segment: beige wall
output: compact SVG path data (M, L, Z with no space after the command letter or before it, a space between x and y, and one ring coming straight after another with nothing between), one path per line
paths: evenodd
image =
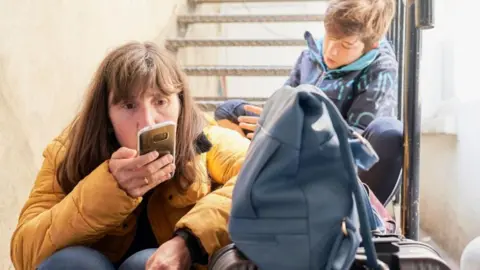
M175 36L175 15L185 11L185 0L101 0L67 1L54 0L46 1L20 1L9 0L0 2L0 176L0 269L9 269L9 243L19 211L25 200L42 160L41 152L45 146L72 118L80 104L83 92L98 63L109 49L129 40L152 40L161 43L165 36ZM211 35L216 33L216 28L207 26L194 28L190 34L199 35L203 32ZM189 63L207 60L211 62L216 59L212 55L204 54L200 57L189 54ZM211 85L208 81L199 79L195 82L197 92Z
M480 152L479 135L480 129L476 115L478 115L478 101L463 103L458 112L458 118L456 122L458 132L458 136L444 135L422 135L421 156L421 187L420 210L421 224L424 230L429 234L449 253L452 258L459 260L461 253L469 241L480 235Z

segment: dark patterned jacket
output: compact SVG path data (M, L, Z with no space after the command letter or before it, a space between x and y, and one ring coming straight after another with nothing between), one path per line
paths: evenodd
M329 70L324 63L322 51L323 39L315 41L310 33L306 31L305 38L309 48L302 52L295 65L286 84L295 87L301 84L311 84L316 86L327 94L337 106L344 118L354 128L364 130L373 119L382 116L396 116L397 111L398 63L391 45L385 39L380 43L379 47L368 52L354 62L338 69Z

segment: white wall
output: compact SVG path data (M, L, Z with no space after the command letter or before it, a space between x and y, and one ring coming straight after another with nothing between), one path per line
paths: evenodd
M424 45L421 77L424 81L421 89L424 93L423 105L432 99L442 106L435 108L435 103L430 104L430 109L436 110L437 120L430 123L437 124L437 131L455 132L456 136L430 134L422 136L421 183L421 225L430 234L457 260L468 242L480 235L480 183L478 171L480 160L478 137L480 131L478 117L480 96L479 73L476 67L480 59L477 46L479 39L473 30L478 23L478 14L479 2L472 0L445 0L437 3L437 30L424 32ZM435 45L439 46L437 54L431 55L426 50L435 50ZM428 40L429 38L442 40L441 44ZM449 124L442 127L442 121ZM425 94L428 90L431 94Z
M167 35L171 36L175 35L175 16L184 10L186 0L119 0L113 1L101 0L65 1L58 0L42 1L28 1L6 0L0 2L0 180L0 265L0 269L7 269L9 265L9 244L19 211L27 196L42 160L41 152L46 145L72 118L79 107L83 93L95 69L108 50L130 40L149 40L161 43ZM202 61L215 62L216 54L198 56L188 55L189 62ZM194 28L189 34L216 33L217 28L210 26ZM208 80L196 80L195 89L209 88ZM211 5L207 10L214 11Z

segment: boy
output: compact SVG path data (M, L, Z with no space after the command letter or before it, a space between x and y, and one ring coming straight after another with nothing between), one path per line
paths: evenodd
M395 0L331 0L325 14L325 36L318 40L314 40L309 32L305 33L308 49L302 52L285 84L295 87L301 84L313 84L326 93L336 105L346 121L367 139L380 157L380 161L369 171L360 171L359 176L373 191L382 203L386 204L391 198L397 186L402 163L403 128L401 123L395 118L397 109L397 89L398 65L392 47L384 38L395 13ZM228 101L218 108L217 112L243 106L245 110L260 115L261 108L244 104L238 101ZM254 131L259 116L249 116L237 115L240 129ZM216 120L224 123L229 121L216 112ZM253 132L246 136L252 138Z

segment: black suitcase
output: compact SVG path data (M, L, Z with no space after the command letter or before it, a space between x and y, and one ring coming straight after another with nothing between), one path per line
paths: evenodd
M450 268L437 251L428 244L403 238L402 236L391 234L393 235L376 235L373 239L379 262L386 269L393 269L391 270L402 269L413 270L422 269L449 270ZM352 270L365 269L366 256L363 248L358 248L355 261L351 268Z
M384 235L382 236L375 236L374 241L380 266L384 269L401 270L433 269L438 270L449 270L450 268L440 256L430 245L416 241L406 239L397 235ZM243 255L240 251L235 248L233 243L217 251L212 257L208 269L211 270L257 270L258 268ZM363 248L359 248L356 255L355 260L350 270L366 269L366 257Z

